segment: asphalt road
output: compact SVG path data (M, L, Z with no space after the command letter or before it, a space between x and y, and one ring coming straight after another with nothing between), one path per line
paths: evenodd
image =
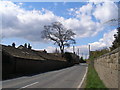
M6 80L2 82L2 88L15 88L21 90L19 89L28 88L79 88L87 69L86 70L87 66L88 65L84 65L85 64L81 65L77 65L67 68L55 71L48 72L36 75L30 76L25 76L14 79Z

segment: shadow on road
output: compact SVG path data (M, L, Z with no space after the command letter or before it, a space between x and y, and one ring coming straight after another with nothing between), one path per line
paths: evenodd
M67 68L71 67L73 66L68 66L66 67L57 69L45 71L44 70L39 72L29 73L18 73L10 74L10 75L6 77L2 77L3 82L5 80L7 80L21 77L27 77L25 76L30 77L36 75L41 74L52 71L55 71ZM76 65L77 65L77 64L76 63Z

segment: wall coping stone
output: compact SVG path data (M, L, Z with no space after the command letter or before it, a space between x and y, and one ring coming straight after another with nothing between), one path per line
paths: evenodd
M120 57L120 47L118 47L118 48L110 52L100 56L94 59L94 60L105 57L106 56L111 56L109 55L114 54L118 52ZM120 63L120 62L119 61L119 63Z

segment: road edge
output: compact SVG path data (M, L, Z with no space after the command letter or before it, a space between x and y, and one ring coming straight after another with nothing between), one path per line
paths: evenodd
M88 67L86 67L86 71L83 77L81 82L80 83L77 88L79 89L80 88L85 88L85 83L88 70Z

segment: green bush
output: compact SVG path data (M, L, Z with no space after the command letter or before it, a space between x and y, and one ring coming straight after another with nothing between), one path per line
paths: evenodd
M70 62L74 62L73 61L72 53L66 52L64 53L64 57L68 62L72 63Z

